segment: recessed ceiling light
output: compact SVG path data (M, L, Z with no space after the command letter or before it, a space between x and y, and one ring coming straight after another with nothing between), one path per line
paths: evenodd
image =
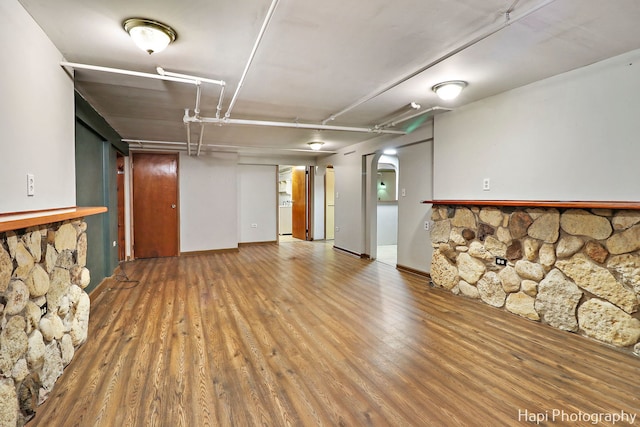
M123 27L131 37L136 45L144 51L150 54L159 52L163 50L172 42L176 40L177 34L172 28L160 22L143 18L131 18L123 21Z
M308 143L309 146L312 150L317 151L321 149L324 143L319 141L314 141Z
M436 84L431 89L437 94L440 99L445 100L450 100L455 99L468 84L467 82L459 80L453 81L448 81Z

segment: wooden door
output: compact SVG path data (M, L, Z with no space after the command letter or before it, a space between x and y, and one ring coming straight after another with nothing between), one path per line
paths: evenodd
M118 153L117 156L117 219L118 245L118 260L121 261L125 260L125 217L125 188L124 190L125 182L125 163L124 156Z
M292 170L292 200L293 204L292 209L292 237L299 239L306 240L307 236L306 209L306 169L298 169L297 167Z
M136 258L149 258L175 256L179 255L178 236L178 201L177 154L165 154L135 153L133 157L133 206L134 254Z

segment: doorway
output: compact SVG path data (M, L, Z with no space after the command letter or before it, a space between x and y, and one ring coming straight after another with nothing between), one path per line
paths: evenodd
M312 188L309 167L304 166L280 166L278 187L279 191L279 229L278 233L280 242L299 240L312 240L311 227L311 186Z
M335 176L333 166L329 165L326 169L325 176L325 240L334 240L335 236Z
M134 257L139 258L148 258L178 256L179 252L178 235L178 158L176 154L134 153L133 158L133 215Z
M377 220L376 228L377 242L376 260L389 265L396 266L397 262L398 220L398 175L399 163L397 155L383 155L378 159L376 176Z
M124 261L126 257L125 230L125 158L121 153L117 153L116 165L117 171L116 185L117 187L117 227L118 245L117 243L118 251L118 261Z

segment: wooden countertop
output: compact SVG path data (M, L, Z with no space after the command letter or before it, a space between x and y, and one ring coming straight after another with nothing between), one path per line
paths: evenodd
M45 224L84 217L107 212L107 207L72 207L66 208L36 211L0 214L0 232L15 230Z
M626 201L552 201L521 200L425 200L420 203L426 204L441 205L476 206L515 207L534 207L557 208L594 209L617 209L640 210L640 202Z

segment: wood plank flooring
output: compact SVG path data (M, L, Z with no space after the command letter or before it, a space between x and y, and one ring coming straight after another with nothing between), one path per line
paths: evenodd
M186 257L141 260L126 264L125 269L134 284L110 279L105 289L92 303L88 341L82 346L29 426L383 426L467 426L528 425L524 413L550 415L540 425L591 425L550 418L554 409L568 413L624 413L640 415L640 359L590 340L544 326L429 286L425 278L398 271L390 266L353 257L322 242L299 242L245 247L238 252Z

